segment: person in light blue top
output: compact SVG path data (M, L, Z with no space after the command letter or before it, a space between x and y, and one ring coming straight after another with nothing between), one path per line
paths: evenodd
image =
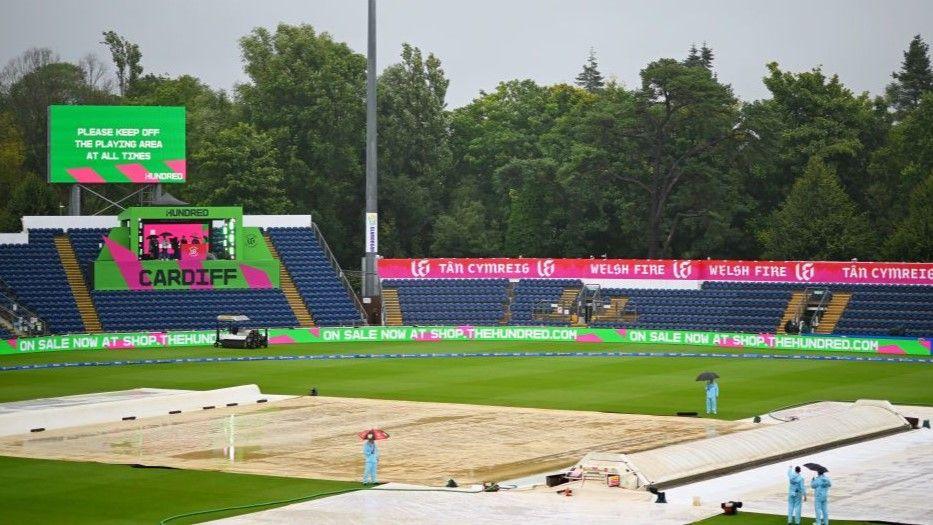
M788 489L788 512L787 523L800 525L803 496L805 492L805 482L803 477L800 473L801 469L798 465L797 467L788 467L787 473L789 482Z
M811 480L811 486L814 490L814 499L816 520L815 525L829 525L828 512L828 497L829 489L832 485L828 476L821 472Z
M372 433L368 434L363 446L364 464L364 470L363 483L377 484L377 469L379 454L379 452L375 442L375 437Z
M714 379L708 381L706 385L706 414L717 414L717 400L719 393L719 389L718 382L717 384Z

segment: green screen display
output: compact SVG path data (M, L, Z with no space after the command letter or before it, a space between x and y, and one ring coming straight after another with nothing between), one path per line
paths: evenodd
M106 183L183 183L186 179L185 146L185 107L135 106L97 106L57 105L49 107L49 183L93 184Z

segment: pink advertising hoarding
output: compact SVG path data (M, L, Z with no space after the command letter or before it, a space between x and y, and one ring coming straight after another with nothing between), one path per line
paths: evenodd
M500 258L478 259L472 258L432 259L380 259L378 265L379 277L385 279L409 278L438 279L489 278L532 279L537 278L675 280L774 282L802 283L891 284L933 285L933 263L843 262L817 261L740 261L718 260L647 260L625 259L555 259L533 258L514 259Z

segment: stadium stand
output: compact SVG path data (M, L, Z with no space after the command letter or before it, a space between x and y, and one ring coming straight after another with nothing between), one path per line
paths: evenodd
M450 325L455 324L474 324L497 325L503 320L508 294L508 279L487 279L449 280L435 279L433 280L386 280L382 283L384 288L397 290L405 324L423 325L430 324Z
M68 283L53 242L54 237L61 234L63 230L49 229L34 229L29 232L29 244L8 244L0 245L0 276L13 290L22 304L34 311L46 322L50 331L56 333L80 333L85 331Z
M552 305L559 305L574 300L582 287L582 282L578 280L558 279L551 280L539 279L521 279L514 288L514 300L511 307L511 324L518 325L566 325L568 321L559 321L552 315L550 319L535 319L534 313L536 309L541 310L553 310Z
M251 320L251 326L268 327L295 327L299 324L280 290L271 290L196 290L149 292L127 291L98 291L92 292L104 328L108 331L121 331L144 330L163 331L167 329L214 329L217 315L233 313L247 315Z
M310 310L316 324L322 326L353 326L361 324L363 317L355 299L327 252L315 230L311 228L291 227L287 228L267 228L267 232L307 306Z
M92 270L93 262L97 257L100 252L104 238L108 233L108 229L92 228L72 229L67 232L72 244L83 274L89 286L92 280Z
M391 324L583 325L586 321L577 308L588 298L599 304L589 319L589 326L760 332L779 332L788 319L812 310L812 297L821 298L820 322L813 332L849 335L899 335L924 338L933 334L933 287L923 286L706 282L698 289L642 288L602 288L571 279L526 279L510 282L505 279L395 279L382 282L392 305ZM166 292L91 291L104 330L115 331L213 328L218 313L240 313L250 316L256 324L273 327L299 326L299 321L282 290L195 290ZM86 283L91 287L91 265L97 256L107 228L77 228L68 230L32 228L26 244L0 244L0 280L21 307L31 310L53 334L86 332L53 238L66 232ZM363 319L360 306L314 225L307 227L268 227L266 232L302 299L313 316L315 324L323 326L360 325ZM10 327L4 324L2 336L9 337Z

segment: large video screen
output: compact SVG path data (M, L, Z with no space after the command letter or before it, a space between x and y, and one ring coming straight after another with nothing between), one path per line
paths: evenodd
M186 181L185 142L185 108L154 106L96 106L56 105L49 107L49 163L48 180L52 183L79 183L83 184L124 183L148 184L155 183L182 183Z
M205 260L211 251L210 227L208 223L144 223L142 230L142 241L140 245L140 259L148 259Z

